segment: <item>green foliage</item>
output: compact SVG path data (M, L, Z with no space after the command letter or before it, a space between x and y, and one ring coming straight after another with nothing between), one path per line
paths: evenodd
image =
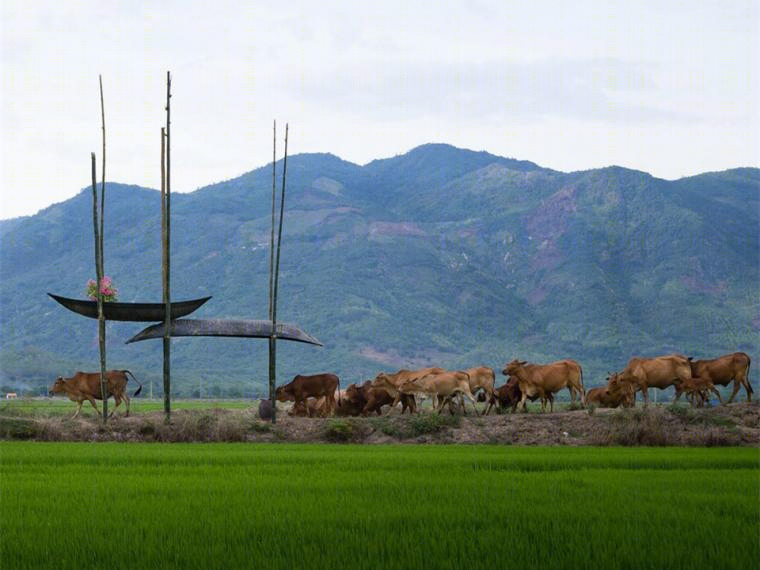
M443 429L447 427L455 428L461 426L461 416L457 415L445 415L436 413L422 413L412 416L409 422L409 425L412 437L423 435L438 433Z
M345 442L351 440L354 434L353 426L347 421L336 419L331 419L326 422L325 435L328 440L339 442Z
M290 158L278 313L283 321L296 323L325 343L324 349L278 343L278 384L299 373L336 372L344 386L387 370L432 365L455 369L484 364L497 369L513 358L544 362L570 357L582 362L587 387L599 384L608 370L620 370L631 356L681 352L703 359L736 350L758 352L755 292L760 288L758 203L759 169L739 169L669 182L619 167L563 174L530 163L438 145L426 145L401 156L360 167L323 153ZM97 369L97 324L60 308L45 292L81 298L81 286L92 274L91 202L87 191L30 217L0 222L0 329L4 340L0 384L25 394L44 394L56 376ZM175 300L214 295L193 317L266 317L271 170L266 167L192 193L175 195L173 204L172 296ZM160 301L161 292L159 201L156 191L110 183L107 187L106 271L119 285L121 301ZM268 350L265 342L235 339L175 339L172 343L174 396L256 397L266 391ZM162 360L159 342L123 343L143 327L138 323L108 323L108 367L127 368L160 391Z

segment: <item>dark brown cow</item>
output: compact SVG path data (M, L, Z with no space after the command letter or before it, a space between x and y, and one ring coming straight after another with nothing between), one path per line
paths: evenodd
M285 385L277 387L275 391L275 399L278 401L294 401L296 406L300 408L308 409L306 398L317 398L326 397L325 413L328 415L332 414L336 406L335 393L339 388L339 380L336 375L328 373L314 375L296 375L292 381Z
M585 405L585 392L582 379L582 368L576 361L567 359L544 365L532 364L516 359L506 365L502 373L517 378L519 387L522 394L520 404L523 410L526 411L526 402L528 398L542 395L547 396L567 387L574 399L574 390L580 393L582 405ZM542 398L542 411L545 411L545 400ZM550 401L551 410L553 413L553 397Z
M751 360L747 354L742 352L736 352L709 360L694 360L689 358L692 376L709 379L715 385L727 386L733 379L734 383L733 390L728 402L732 402L743 384L747 394L747 402L751 401L753 390L750 383L749 376ZM722 396L718 392L719 402L724 403Z
M522 394L519 387L519 380L515 377L509 377L506 384L496 389L489 399L484 415L489 414L492 409L497 405L500 412L507 407L511 407L511 412L514 413L522 398ZM546 399L553 403L554 396L550 393L545 395L542 391L528 397L529 400L534 401L540 398L542 399L542 406L545 406Z
M686 356L675 354L650 358L633 357L629 361L625 369L618 374L611 374L609 381L610 387L617 388L620 382L626 382L632 384L634 391L641 391L644 399L644 405L648 406L648 388L653 387L661 389L665 389L671 386L676 386L692 377L691 368ZM676 391L674 403L680 398L681 393Z
M84 400L88 400L97 413L100 413L95 401L103 399L101 384L101 372L89 373L79 371L71 378L58 377L49 392L50 395L65 394L73 401L77 401L78 407L72 419L79 415ZM116 404L110 415L114 414L116 409L124 399L126 407L126 416L129 416L130 398L126 391L126 386L129 379L127 375L131 376L139 385L133 396L138 395L141 391L142 385L129 370L110 370L105 373L107 388L106 398L113 396Z
M346 391L346 399L351 402L349 406L357 411L353 415L357 415L361 414L365 416L374 413L381 416L381 408L385 405L392 405L395 399L385 388L374 387L372 381L367 381L360 385L353 384L348 387ZM410 413L416 412L416 403L413 395L401 394L400 400L402 404L402 415L408 408Z

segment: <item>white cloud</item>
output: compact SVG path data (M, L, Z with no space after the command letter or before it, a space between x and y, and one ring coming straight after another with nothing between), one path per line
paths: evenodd
M2 218L26 213L71 196L89 183L89 152L100 152L100 121L97 76L104 75L108 137L107 179L157 187L159 130L164 120L165 72L173 70L173 186L184 192L259 167L271 158L271 120L291 121L291 152L326 151L359 163L400 153L426 141L446 142L534 161L556 169L571 170L616 163L670 177L741 165L758 165L758 9L754 0L734 2L555 2L547 0L524 4L491 1L445 2L395 0L383 3L325 2L149 2L127 3L78 0L61 4L50 1L3 3L2 76Z

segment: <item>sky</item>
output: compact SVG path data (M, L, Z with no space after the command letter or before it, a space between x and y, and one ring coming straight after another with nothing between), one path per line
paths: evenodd
M328 152L358 164L402 154L423 143L438 142L524 160L565 172L617 165L644 171L671 180L704 172L760 164L758 71L760 46L758 0L595 0L508 2L503 0L343 2L299 1L211 2L185 1L5 0L2 5L2 101L1 219L27 215L73 196L91 183L90 152L97 154L99 180L102 141L98 75L103 77L106 129L106 180L160 188L160 129L165 123L166 72L172 73L172 191L186 192L243 174L272 161L273 120L278 123L278 157L282 157L284 125L289 124L288 153Z

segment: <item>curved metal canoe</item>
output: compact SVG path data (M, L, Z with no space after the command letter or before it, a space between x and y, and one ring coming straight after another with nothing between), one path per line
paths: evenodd
M150 322L163 321L165 317L165 303L143 303L107 302L103 305L105 320L123 321ZM84 316L92 318L98 318L97 301L73 299L48 293L49 296L69 310ZM173 319L185 316L196 310L212 297L207 297L171 303L171 318Z
M272 335L272 322L268 320L226 319L179 319L171 321L171 337L192 336L268 338ZM295 325L283 323L277 323L275 332L276 338L322 346L321 342ZM130 343L150 339L163 338L164 332L164 323L158 323L144 329L126 342Z

